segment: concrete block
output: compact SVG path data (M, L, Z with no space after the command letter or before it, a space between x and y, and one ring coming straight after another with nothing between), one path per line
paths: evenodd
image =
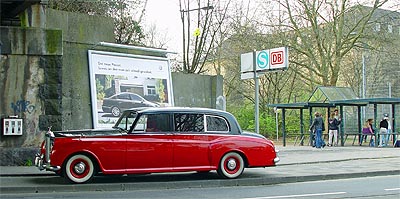
M60 130L62 130L62 126L61 128L62 123L62 119L61 115L43 115L39 116L39 130L43 131L47 131L50 126L52 127L51 129L55 131Z
M2 48L2 54L27 55L62 55L63 50L62 47L62 34L61 30L48 30L37 28L31 28L9 27L0 27L0 41L3 43Z

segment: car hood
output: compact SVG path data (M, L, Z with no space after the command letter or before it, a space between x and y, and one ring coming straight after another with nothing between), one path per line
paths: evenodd
M55 137L84 137L101 136L120 135L122 135L122 131L121 130L113 129L85 129L83 130L75 130L59 131L55 131L54 134Z

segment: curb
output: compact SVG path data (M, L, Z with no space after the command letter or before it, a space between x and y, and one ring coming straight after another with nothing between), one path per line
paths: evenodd
M0 187L0 194L31 193L41 193L64 192L79 192L84 191L88 192L99 191L127 191L148 190L171 189L194 188L224 187L241 186L256 186L300 182L326 180L366 177L381 176L386 176L395 174L399 175L400 169L395 170L366 172L339 174L315 175L307 176L294 176L270 178L266 177L258 178L236 179L226 180L209 180L187 181L154 182L117 183L115 184L79 184L63 185L41 186L9 187Z

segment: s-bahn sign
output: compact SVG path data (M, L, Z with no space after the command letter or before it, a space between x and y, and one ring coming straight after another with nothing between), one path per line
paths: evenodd
M256 51L254 56L254 52L244 53L246 54L241 54L241 72L242 74L241 79L245 79L254 78L254 72L263 72L277 70L286 70L288 67L288 47L281 47L279 48L270 49L266 50Z

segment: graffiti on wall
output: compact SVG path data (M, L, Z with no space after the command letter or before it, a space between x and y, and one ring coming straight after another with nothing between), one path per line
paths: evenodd
M15 102L16 103L12 102L11 105L12 110L13 108L14 114L15 115L16 115L20 113L24 113L26 112L30 114L34 112L35 110L35 105L31 104L30 101L24 100L21 95L21 99Z

